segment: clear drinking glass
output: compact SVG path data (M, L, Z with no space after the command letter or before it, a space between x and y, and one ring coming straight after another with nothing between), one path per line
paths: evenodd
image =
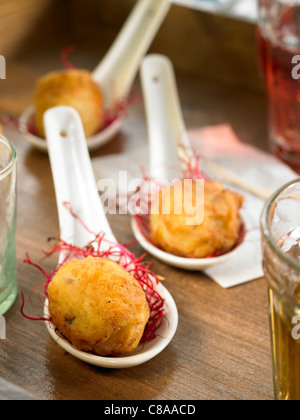
M261 69L265 83L269 109L269 139L271 151L299 172L300 168L300 67L298 72L296 67L300 61L300 0L259 0L259 21L257 34L258 40Z
M16 150L9 140L0 135L0 315L4 315L7 310L11 307L14 302L17 295L17 276L16 263L15 240L16 218L16 160L17 162Z
M300 178L284 187L271 198L266 205L262 217L261 224L263 240L264 270L269 290L270 320L274 378L275 400L300 400Z

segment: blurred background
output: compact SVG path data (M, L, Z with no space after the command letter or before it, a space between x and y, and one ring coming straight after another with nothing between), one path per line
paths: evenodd
M171 59L175 68L184 115L189 128L198 128L209 125L230 124L242 142L268 150L267 139L267 109L263 84L258 68L256 12L257 0L173 0L171 9L152 44L149 52L163 54ZM61 57L61 52L72 46L69 60L76 67L93 71L101 60L115 39L137 0L0 0L0 54L6 57L7 65L7 80L0 84L0 115L19 117L32 102L37 79L49 72L64 68ZM123 151L125 147L134 147L147 137L143 107L131 107L120 135L111 143L97 151L97 155L101 155ZM138 76L133 88L133 96L142 97ZM133 133L132 126L137 130Z
M96 65L112 43L134 4L135 0L4 0L0 0L0 54L7 58L7 83L1 85L0 107L3 112L21 112L24 106L11 106L11 101L15 101L17 97L11 98L9 79L20 85L17 94L21 102L28 100L29 91L38 76L48 71L61 68L60 52L69 45L75 46L75 51L72 55L72 61L76 66L91 69ZM168 55L173 62L176 70L208 80L257 91L262 89L257 69L255 37L255 28L256 0L230 0L226 1L174 0L174 5L151 47L151 51ZM28 81L24 87L24 80Z
M257 20L257 13L258 9L256 0L173 0L173 3L200 10L204 10L228 16L231 16L242 20L254 22Z

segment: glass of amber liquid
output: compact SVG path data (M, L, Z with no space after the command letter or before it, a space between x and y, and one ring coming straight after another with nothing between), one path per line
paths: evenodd
M261 70L265 85L268 100L269 116L269 140L271 151L296 170L300 172L300 52L300 0L259 0L259 21L257 33Z
M300 400L300 179L297 179L280 190L268 201L262 215L261 224L263 243L264 269L269 291L270 319L275 396L275 400Z

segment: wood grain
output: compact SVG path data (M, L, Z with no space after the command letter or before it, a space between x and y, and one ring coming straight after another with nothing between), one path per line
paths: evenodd
M237 87L258 90L262 89L257 70L255 35L255 25L224 17L193 10L181 6L173 5L151 47L151 52L160 53L168 55L178 70L211 80L233 85ZM75 0L72 4L72 10L71 25L74 37L81 40L87 38L101 40L101 44L107 48L111 45L116 33L122 26L124 21L135 4L136 0L103 0L99 3L92 0Z
M178 332L169 347L153 360L137 368L120 370L106 370L89 366L67 354L52 341L43 323L30 321L20 315L20 297L6 316L7 324L7 340L0 342L0 376L40 399L57 400L96 399L100 400L161 399L233 400L256 399L268 400L273 398L266 285L263 279L229 290L223 290L202 273L190 273L168 267L153 258L149 257L153 264L153 270L167 278L165 284L177 302L180 318ZM47 237L58 235L58 222L54 190L48 156L32 149L16 131L6 128L6 133L16 145L19 158L17 250L19 290L24 292L26 298L26 311L34 316L41 312L41 307L32 308L28 301L29 292L43 281L39 273L22 262L27 251L33 260L39 261L47 244ZM266 149L266 116L265 101L262 94L244 91L177 72L179 90L188 129L210 124L230 123L243 142ZM0 107L2 112L9 112L17 115L30 102L35 78L57 64L58 47L44 51L37 50L35 54L19 56L10 61L10 71L8 79L1 84ZM128 117L120 134L108 145L91 155L94 157L126 152L148 141L143 104L139 103L129 108ZM109 216L112 227L119 241L128 242L133 240L128 216ZM91 68L98 59L97 53L88 52L85 48L77 51L76 60L80 65ZM48 272L55 266L55 258L43 263ZM132 248L139 256L144 252L136 245ZM141 93L138 79L134 87L137 93ZM25 80L21 78L24 71L28 76Z
M33 33L39 32L40 38L44 38L44 34L48 31L51 26L49 21L53 17L50 11L55 1L51 0L0 0L0 54L9 57L13 56L21 47L24 43L30 39ZM44 18L45 13L48 17L46 26ZM42 32L38 29L43 21L43 27Z
M237 87L261 91L262 87L257 70L255 38L255 26L251 24L186 8L181 6L173 5L170 12L157 35L150 51L168 55L178 70L199 77L232 85ZM103 0L99 1L91 0L0 0L0 53L8 58L15 56L25 51L30 52L36 49L51 48L55 41L61 41L61 50L69 44L77 45L84 44L98 50L99 56L107 51L137 0Z

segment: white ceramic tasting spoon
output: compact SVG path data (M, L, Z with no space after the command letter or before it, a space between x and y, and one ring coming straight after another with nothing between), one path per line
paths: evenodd
M120 103L127 98L140 65L142 58L149 48L153 40L168 12L171 6L170 0L138 0L138 1L115 41L104 58L96 68L93 73L93 78L100 87L104 97L104 108L110 110L116 103ZM112 139L119 131L125 118L124 115L118 117L109 125L97 134L88 139L88 146L90 151L104 145ZM29 133L27 127L29 126L35 111L34 106L30 106L20 117L20 129L24 137L34 146L42 151L47 151L47 144L45 140L33 134Z
M79 115L74 109L67 107L59 107L48 110L45 114L45 127L56 194L61 234L61 238L69 243L82 247L88 244L94 238L70 213L62 203L67 202L71 204L73 211L84 223L91 232L100 233L106 233L105 238L112 242L117 243L109 225L99 195L93 172L83 128ZM54 340L66 351L83 361L96 366L110 368L125 368L139 365L153 358L165 348L171 341L177 329L178 321L178 314L175 302L165 287L159 284L158 291L165 300L165 313L162 324L155 339L142 345L133 353L125 357L102 357L77 350L65 339L60 336L51 322L47 322L48 331ZM64 262L65 256L62 252L59 259L59 263ZM49 317L47 301L45 307L45 316Z
M189 162L189 155L192 151L191 145L182 114L174 70L171 62L167 57L159 55L149 55L144 59L141 70L141 75L147 119L149 142L150 164L150 176L154 179L165 179L169 180L182 179L182 170L186 168L184 162ZM155 246L143 233L137 218L133 216L132 221L132 229L136 239L145 250L160 260L169 265L188 270L194 271L203 270L226 262L235 255L239 247L238 246L232 251L217 257L198 259L180 257L164 251Z

